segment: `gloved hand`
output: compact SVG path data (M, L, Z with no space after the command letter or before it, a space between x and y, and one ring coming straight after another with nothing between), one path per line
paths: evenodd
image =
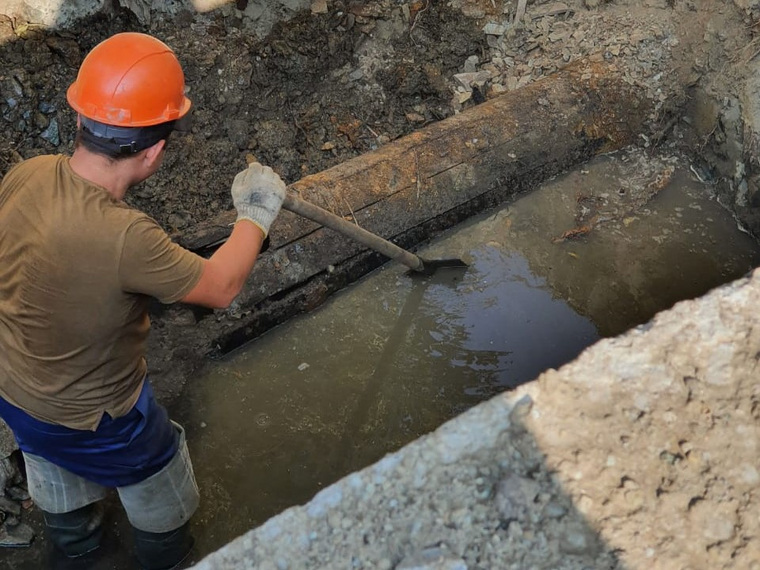
M245 219L251 221L263 231L265 238L268 234L270 225L278 215L283 201L286 195L286 185L271 168L254 162L246 170L242 171L235 176L231 188L233 203L238 215L236 222Z

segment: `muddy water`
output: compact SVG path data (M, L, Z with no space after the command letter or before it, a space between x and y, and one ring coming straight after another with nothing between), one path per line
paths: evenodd
M195 523L200 555L210 552L291 505L306 502L320 488L394 450L486 398L531 379L549 367L560 367L602 336L614 335L647 321L676 301L701 295L713 287L741 276L760 263L760 249L709 195L709 188L696 181L685 161L630 152L603 157L453 231L420 253L429 258L460 257L471 265L465 272L443 271L431 278L410 278L400 265L391 264L340 294L322 308L278 328L218 362L191 383L173 415L186 426L204 500Z

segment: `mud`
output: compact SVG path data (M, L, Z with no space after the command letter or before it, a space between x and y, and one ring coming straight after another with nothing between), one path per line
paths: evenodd
M477 24L444 4L431 6L411 34L400 9L385 1L370 9L341 10L337 3L329 14L316 16L308 12L275 27L269 37L260 40L250 34L235 15L203 18L186 10L173 20L156 20L148 30L126 9L111 17L95 16L68 30L51 33L32 26L21 29L0 15L0 60L4 62L2 115L10 127L0 142L0 176L15 161L38 154L70 151L76 116L66 107L62 86L71 84L82 59L96 43L121 30L147 31L167 42L177 53L185 70L189 96L195 105L192 133L172 141L163 170L129 196L128 202L152 215L170 231L182 230L232 206L228 188L234 174L246 166L245 155L253 152L259 160L274 167L288 183L325 169L452 114L448 81L469 55L485 49L485 39ZM51 132L51 124L57 125L57 136Z
M75 117L65 103L64 92L89 49L113 33L126 30L145 31L165 40L177 53L187 73L188 94L195 104L195 125L190 135L179 137L171 146L164 169L128 196L127 201L151 214L171 232L181 232L230 207L229 183L250 153L275 168L289 183L325 169L469 107L547 75L577 59L590 56L617 62L630 82L647 91L658 107L651 120L649 137L658 144L671 132L681 106L688 100L687 90L699 82L714 91L737 77L750 54L752 11L694 1L611 2L591 11L581 0L562 4L542 2L531 3L524 24L497 35L483 33L515 18L513 2L482 0L447 2L334 2L326 3L326 13L301 12L289 20L276 23L267 37L257 37L246 13L231 5L202 15L187 7L171 14L155 14L146 25L131 10L115 7L58 32L0 15L0 113L6 126L0 140L0 176L16 161L43 153L71 151ZM454 80L455 75L476 70L489 79L476 80Z

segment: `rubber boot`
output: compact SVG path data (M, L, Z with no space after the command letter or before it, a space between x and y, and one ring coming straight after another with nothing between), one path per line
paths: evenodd
M140 530L133 527L136 557L144 570L168 570L175 568L185 560L193 547L194 541L189 531L189 522L175 530L161 533L153 533Z
M67 513L52 513L43 511L47 534L56 550L68 558L75 558L82 557L98 549L101 543L103 532L102 524L103 520L103 510L99 504L94 503Z

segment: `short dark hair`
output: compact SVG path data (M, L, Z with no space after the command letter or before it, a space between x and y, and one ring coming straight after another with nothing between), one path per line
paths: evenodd
M76 136L75 146L80 145L92 152L100 154L115 160L127 158L155 144L161 140L167 140L174 129L175 121L171 121L149 126L139 127L123 127L110 125L87 118L80 115L80 124Z

